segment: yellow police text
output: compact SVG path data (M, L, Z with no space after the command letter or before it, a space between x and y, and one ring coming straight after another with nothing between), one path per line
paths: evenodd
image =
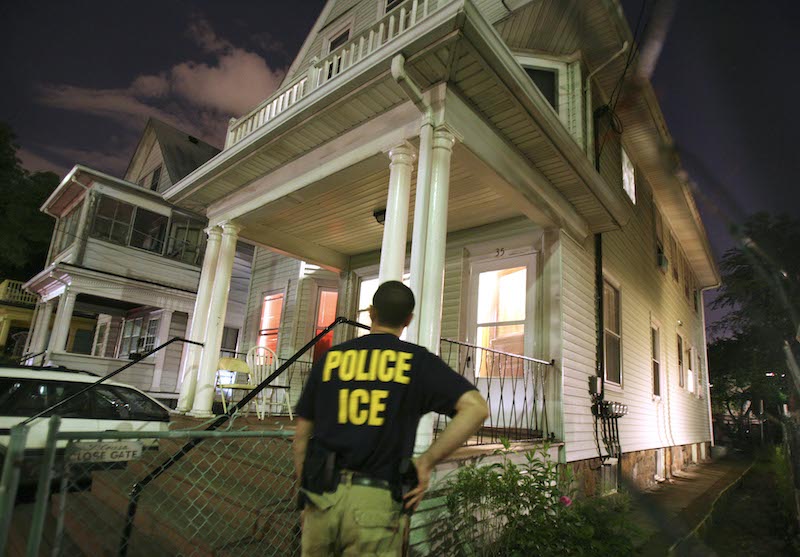
M363 349L361 350L331 351L327 353L322 373L322 382L330 381L335 370L339 380L344 382L355 381L367 381L394 382L407 385L411 380L407 373L411 368L412 353L376 349L370 350ZM365 362L369 353L369 365Z
M376 426L382 426L385 420L384 413L386 406L386 399L389 394L389 390L339 389L338 424L346 424Z

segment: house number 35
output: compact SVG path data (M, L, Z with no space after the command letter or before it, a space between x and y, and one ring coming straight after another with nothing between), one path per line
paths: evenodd
M499 257L504 256L505 252L505 249L503 248L497 248L496 251L496 257Z

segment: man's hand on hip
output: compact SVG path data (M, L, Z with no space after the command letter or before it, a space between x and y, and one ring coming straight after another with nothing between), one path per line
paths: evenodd
M422 500L429 486L431 474L434 466L424 454L415 462L418 479L418 484L404 496L404 508L410 510L414 511Z

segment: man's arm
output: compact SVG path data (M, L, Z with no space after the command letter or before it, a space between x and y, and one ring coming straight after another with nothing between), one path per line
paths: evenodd
M418 486L405 495L405 507L415 509L423 498L429 484L431 474L436 464L448 456L470 438L481 426L489 414L487 402L477 390L470 390L463 394L458 400L455 406L456 414L430 447L415 462L419 479Z
M296 419L296 426L293 444L293 452L295 471L295 475L298 482L301 482L302 473L308 442L313 432L314 422L298 416Z

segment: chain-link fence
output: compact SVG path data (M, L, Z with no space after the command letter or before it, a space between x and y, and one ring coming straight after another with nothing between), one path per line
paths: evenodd
M59 432L53 425L39 465L37 494L26 493L25 467L19 453L6 460L0 498L14 498L10 519L3 522L7 555L100 556L284 556L299 555L300 534L291 448L291 433L284 431L212 431L102 432L81 433ZM20 478L20 489L14 497L14 475ZM14 473L5 474L9 465Z

